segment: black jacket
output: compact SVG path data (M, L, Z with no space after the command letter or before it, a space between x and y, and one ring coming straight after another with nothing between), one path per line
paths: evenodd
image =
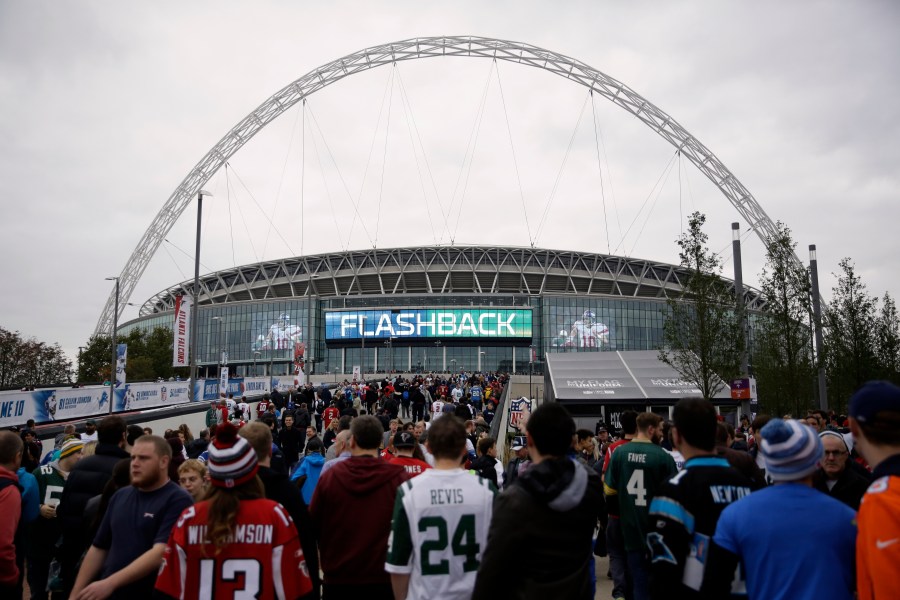
M498 486L496 466L497 459L487 455L482 455L472 462L471 467L479 476L492 482L496 488Z
M306 428L301 429L293 425L290 429L286 428L282 429L279 435L280 447L284 455L285 460L288 465L292 465L299 460L299 455L305 441Z
M813 484L814 488L840 501L857 512L863 496L866 492L870 484L868 480L851 469L848 464L837 480L836 484L829 490L827 484L827 478L824 472L821 468L814 474Z
M592 552L592 537L602 505L602 483L597 473L568 458L546 459L530 468L496 498L486 546L476 580L472 600L564 598L568 600L589 600L593 598L587 562L594 560Z
M309 413L308 409L301 408L297 408L294 412L294 427L300 430L305 430L311 423L311 417Z
M95 454L79 461L69 474L57 510L63 541L59 556L62 570L61 575L63 579L66 592L70 591L74 583L76 563L91 543L88 531L89 523L85 514L87 503L91 498L100 494L112 476L115 465L123 459L127 459L131 456L117 445L100 443L96 447Z
M102 493L104 487L111 477L115 466L120 460L131 458L128 453L116 445L101 443L96 446L95 454L82 459L74 466L67 479L57 510L57 515L65 535L67 530L80 529L83 519L84 510L89 499Z
M286 475L279 473L267 467L259 466L258 474L264 485L266 497L281 504L288 512L291 517L298 532L301 545L313 585L313 589L304 599L319 598L320 583L317 544L308 509L298 487L291 482Z

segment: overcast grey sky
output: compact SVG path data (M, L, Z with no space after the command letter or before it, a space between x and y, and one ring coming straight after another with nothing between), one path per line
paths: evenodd
M873 295L897 294L897 202L900 189L900 44L897 2L327 2L65 2L0 0L0 251L5 292L0 298L0 325L63 346L73 356L92 332L111 286L104 278L120 272L141 235L190 168L234 125L275 91L324 63L367 47L417 36L476 35L525 42L574 57L621 81L668 113L716 154L753 194L771 218L791 227L802 259L809 243L818 243L822 289L828 297L841 257L851 256ZM736 210L687 160L679 166L673 147L621 109L546 71L479 59L444 58L404 62L347 78L311 96L305 111L295 106L250 142L205 187L216 195L205 206L203 272L302 253L449 242L440 212L453 205L446 227L458 244L504 244L618 253L672 263L678 262L675 239L692 209L707 213L712 248L727 249ZM193 203L170 232L129 301L138 304L190 274L196 212ZM744 245L745 281L755 285L763 260L762 244L753 236ZM359 203L367 232L353 222L352 200ZM137 316L137 308L128 306L121 321Z

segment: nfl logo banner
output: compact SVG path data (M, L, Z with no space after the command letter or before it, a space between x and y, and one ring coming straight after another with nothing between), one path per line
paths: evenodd
M190 366L189 350L190 340L190 325L192 301L191 297L182 295L177 297L175 303L175 311L173 354L173 367L185 367Z

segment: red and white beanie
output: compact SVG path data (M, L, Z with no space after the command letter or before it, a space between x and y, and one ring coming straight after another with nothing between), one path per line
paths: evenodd
M225 423L217 428L215 440L209 445L207 466L212 485L227 488L231 488L242 485L253 479L258 470L258 460L255 452L246 439L238 436L238 429L230 423Z

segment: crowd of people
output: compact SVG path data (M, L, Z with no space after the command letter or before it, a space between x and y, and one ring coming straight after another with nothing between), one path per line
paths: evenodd
M607 556L614 599L685 598L892 598L900 595L900 388L885 382L868 383L850 399L847 421L819 411L802 418L757 416L733 427L721 420L711 402L684 398L675 405L671 423L652 413L622 412L616 431L579 429L564 405L545 402L522 420L505 465L489 432L495 404L508 380L503 374L460 374L447 377L433 374L274 392L252 407L243 398L224 397L208 407L205 427L195 439L186 424L160 435L113 415L85 425L83 434L69 424L43 457L33 429L0 433L0 590L3 598L21 598L26 576L31 598L253 598L402 599L595 598L595 556Z

